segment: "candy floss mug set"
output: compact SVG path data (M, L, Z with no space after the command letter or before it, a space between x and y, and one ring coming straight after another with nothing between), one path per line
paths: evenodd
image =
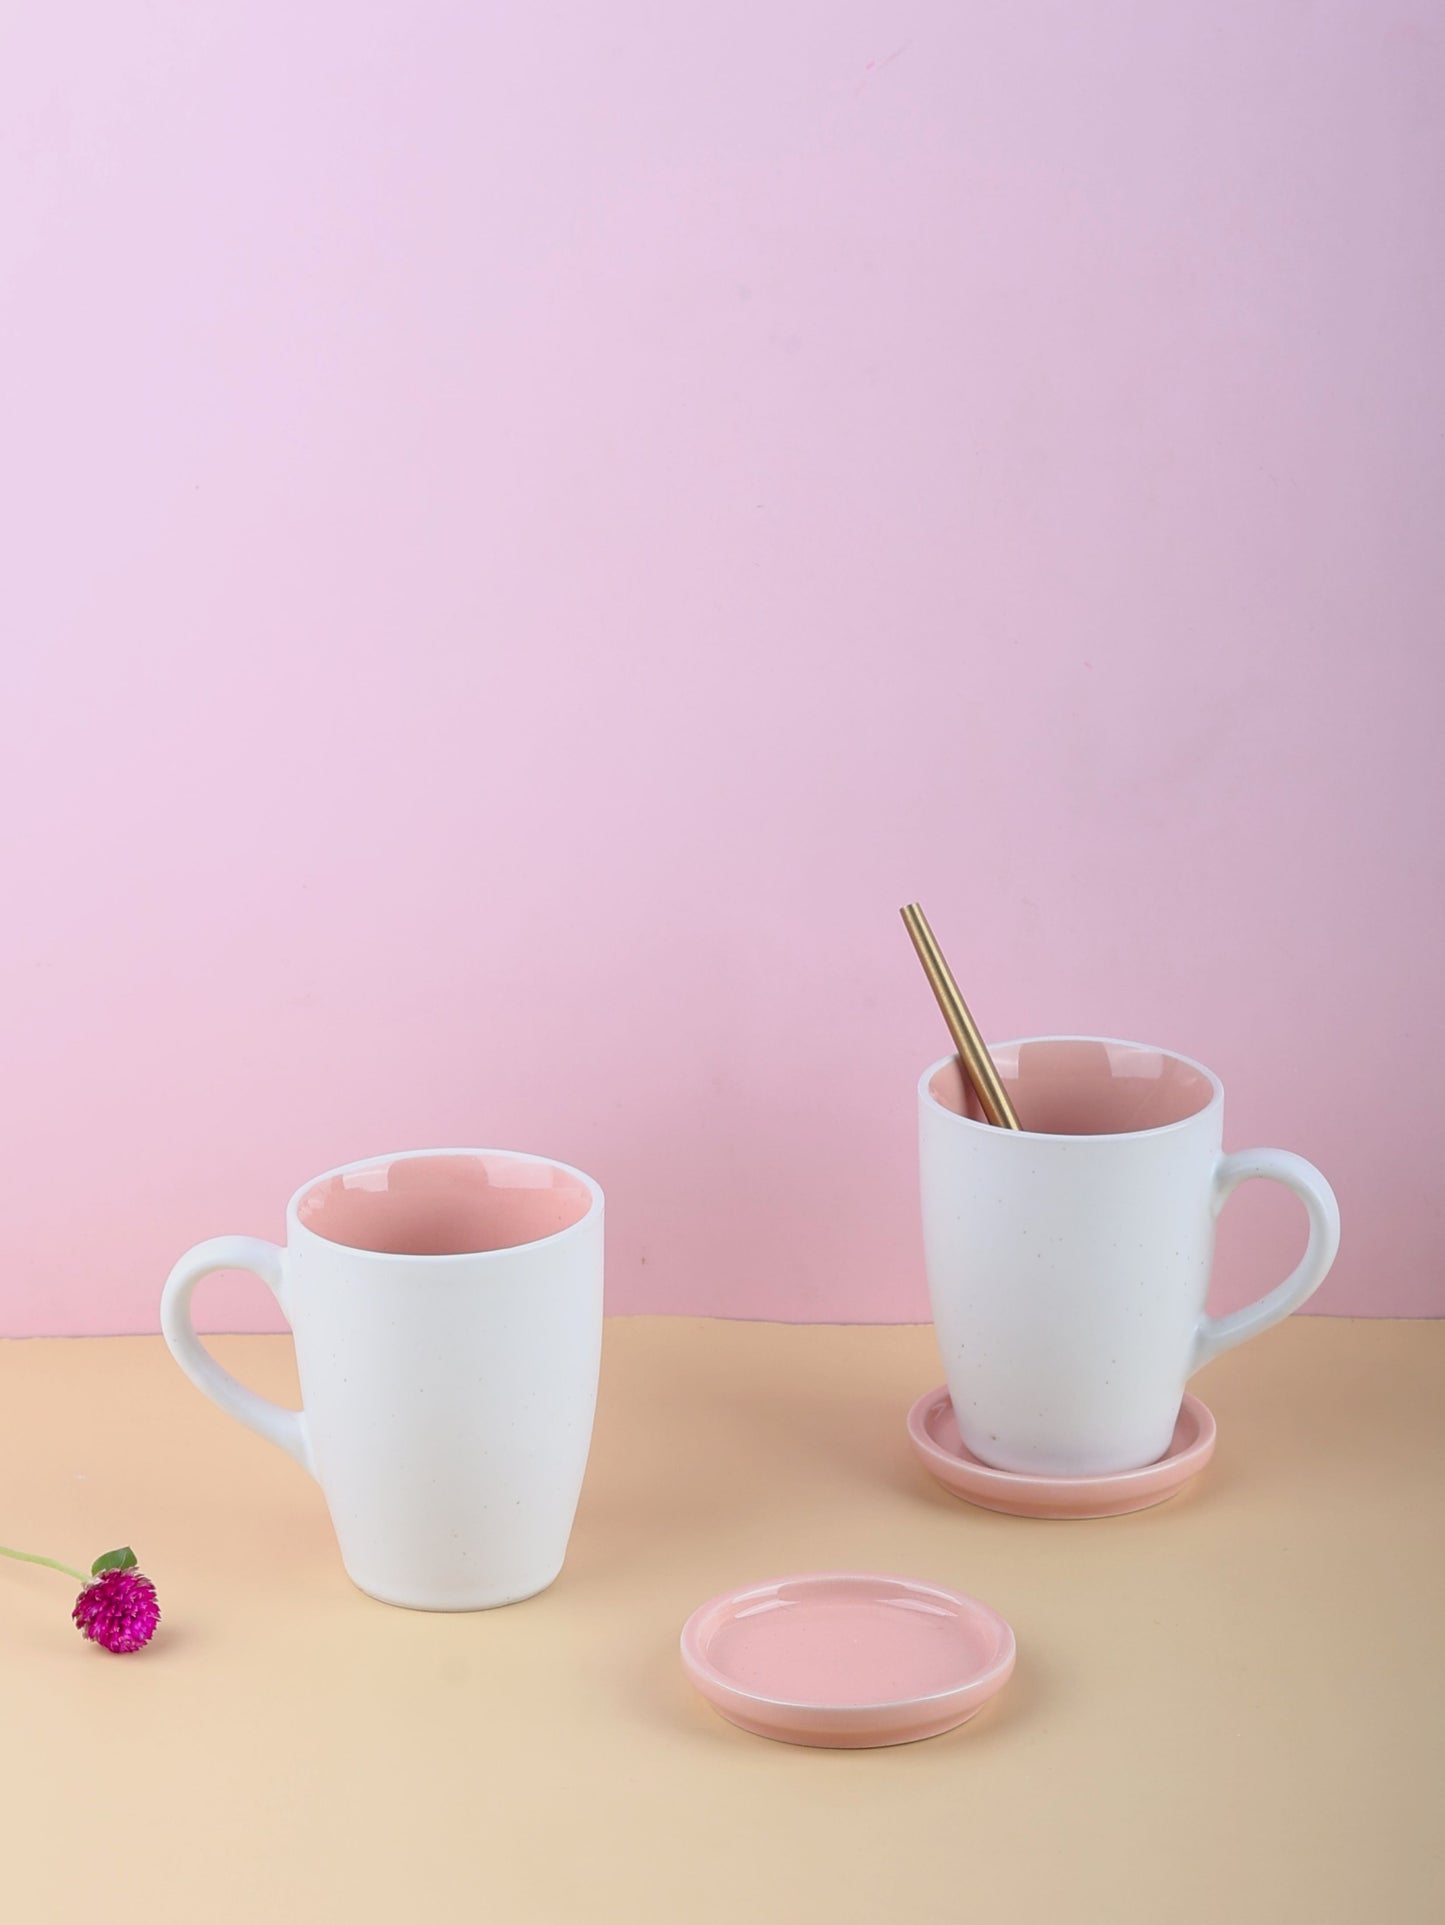
M921 1199L927 1281L946 1382L917 1399L906 1423L922 1466L968 1503L1035 1521L1107 1517L1163 1503L1202 1470L1214 1448L1213 1416L1185 1386L1207 1361L1289 1315L1324 1281L1338 1245L1338 1208L1326 1180L1305 1160L1277 1149L1223 1153L1223 1086L1207 1068L1161 1048L1097 1038L1039 1036L986 1049L918 906L903 915L957 1049L924 1071L918 1086ZM594 1180L562 1163L506 1150L406 1151L346 1166L304 1183L287 1206L285 1247L242 1236L201 1243L174 1266L161 1299L162 1332L180 1367L214 1403L289 1453L321 1485L349 1577L384 1603L425 1610L480 1610L519 1602L550 1586L561 1570L586 1468L597 1393L603 1314L603 1194ZM826 1571L745 1587L703 1603L681 1630L681 1660L697 1689L732 1723L764 1736L815 1746L880 1746L933 1736L967 1721L1009 1682L1016 1653L1011 1627L981 1600L910 1576ZM250 1269L273 1291L293 1330L303 1408L277 1407L231 1378L200 1344L188 1314L193 1289L209 1272ZM1280 1181L1304 1202L1309 1242L1296 1271L1255 1304L1218 1319L1205 1312L1217 1215L1234 1186L1253 1176Z

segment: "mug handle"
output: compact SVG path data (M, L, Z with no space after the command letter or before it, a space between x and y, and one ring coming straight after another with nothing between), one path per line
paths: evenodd
M212 1238L192 1248L174 1266L163 1289L160 1311L162 1333L174 1359L198 1389L225 1412L287 1452L313 1476L316 1472L304 1414L273 1403L235 1380L201 1344L191 1321L190 1300L196 1285L206 1276L219 1270L246 1269L259 1277L282 1303L282 1250L276 1245L250 1236Z
M1303 1201L1309 1218L1309 1238L1303 1258L1287 1279L1257 1301L1219 1318L1202 1315L1196 1336L1191 1373L1216 1356L1267 1329L1301 1306L1322 1283L1333 1263L1339 1244L1339 1211L1336 1197L1324 1176L1304 1158L1290 1152L1264 1148L1223 1155L1216 1166L1211 1193L1211 1212L1216 1218L1232 1191L1241 1183L1258 1177L1280 1182Z

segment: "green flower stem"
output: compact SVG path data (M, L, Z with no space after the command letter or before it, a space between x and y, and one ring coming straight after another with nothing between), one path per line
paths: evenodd
M13 1549L0 1545L0 1555L53 1569L74 1578L84 1585L91 1581L88 1575L54 1559Z

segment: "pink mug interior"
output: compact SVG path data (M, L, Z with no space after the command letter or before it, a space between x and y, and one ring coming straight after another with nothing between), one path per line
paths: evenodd
M594 1193L575 1172L539 1159L473 1151L392 1158L324 1177L304 1191L295 1208L304 1228L330 1241L364 1251L397 1255L444 1256L496 1251L536 1242L581 1222L591 1208Z
M1182 1122L1208 1107L1217 1087L1207 1072L1184 1059L1151 1047L1093 1039L1062 1038L1034 1040L998 1046L991 1053L1025 1132L1064 1135L1120 1134L1155 1129ZM955 1057L935 1071L929 1082L930 1093L942 1107L977 1122L987 1120Z

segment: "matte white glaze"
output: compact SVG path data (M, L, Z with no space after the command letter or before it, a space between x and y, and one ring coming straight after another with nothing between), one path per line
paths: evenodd
M1223 1088L1207 1070L1212 1093L1198 1113L1160 1127L1106 1135L1053 1135L997 1128L944 1106L929 1085L954 1059L945 1057L919 1083L922 1218L932 1312L962 1441L982 1462L1017 1472L1090 1475L1150 1464L1167 1450L1189 1376L1212 1357L1277 1322L1305 1301L1325 1278L1338 1247L1339 1209L1324 1176L1298 1156L1272 1149L1222 1154ZM1309 1215L1309 1247L1291 1276L1257 1303L1216 1320L1205 1313L1217 1213L1235 1185L1251 1176L1278 1180L1299 1195ZM995 1047L1001 1070L1028 1046L1074 1039L1041 1039ZM1144 1046L1077 1038L1108 1051L1146 1050Z
M561 1569L582 1483L592 1430L600 1359L603 1299L603 1198L592 1179L568 1171L588 1186L592 1204L579 1222L539 1240L473 1254L400 1255L361 1250L328 1240L302 1225L297 1204L322 1178L302 1187L288 1206L286 1247L247 1237L223 1237L199 1245L178 1262L165 1285L160 1316L166 1341L184 1372L217 1405L291 1454L323 1487L346 1569L357 1586L385 1602L423 1609L464 1610L507 1604L546 1588ZM273 1290L293 1329L304 1408L287 1412L238 1383L205 1351L190 1322L189 1299L202 1276L230 1267L251 1269ZM514 1152L431 1151L411 1155L510 1157ZM349 1173L407 1159L391 1156L345 1167Z

